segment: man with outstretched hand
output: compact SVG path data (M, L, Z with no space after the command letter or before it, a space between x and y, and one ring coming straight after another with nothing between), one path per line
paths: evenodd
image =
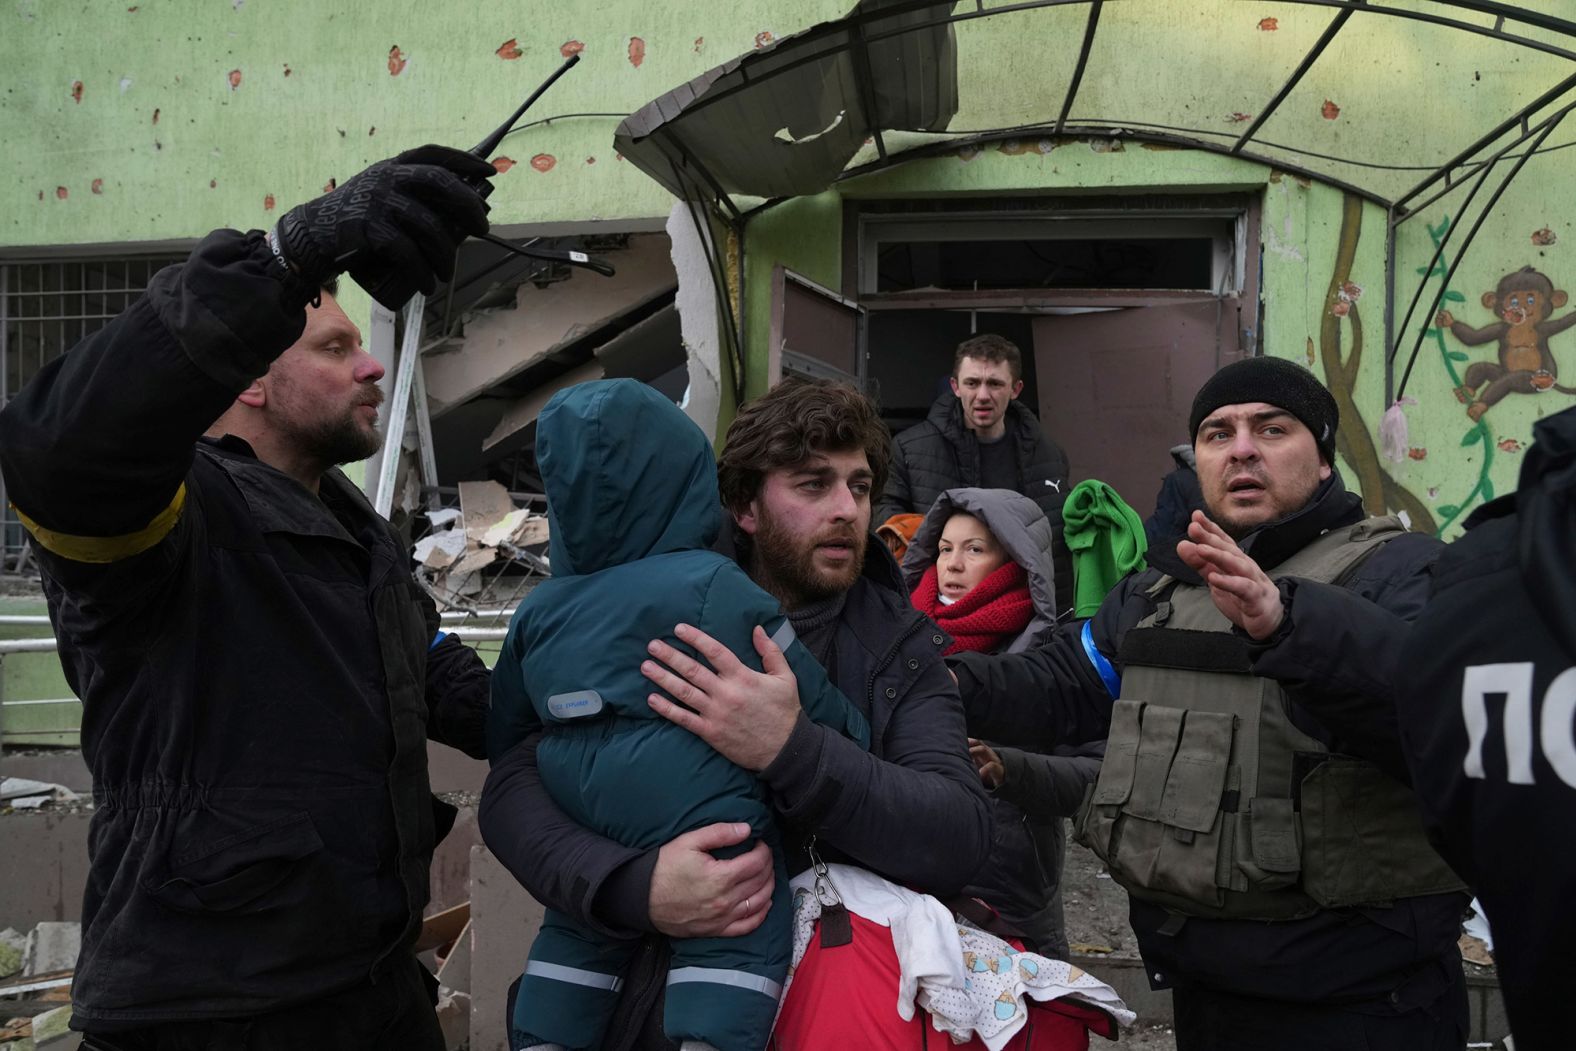
M42 371L0 414L0 469L38 557L66 678L83 701L82 750L93 776L95 800L72 1025L87 1032L84 1046L115 1051L194 1047L268 1049L298 1046L305 1033L319 1047L442 1049L426 978L411 949L427 898L430 857L445 818L427 788L427 738L482 756L488 674L471 651L437 632L437 612L411 579L405 545L335 465L364 458L378 447L379 367L333 296L337 274L347 273L390 309L452 275L457 244L487 227L484 190L492 166L467 154L431 145L374 165L329 194L289 211L271 233L215 230L183 264L164 269L122 314Z
M1077 818L1076 831L1130 895L1130 919L1153 987L1172 989L1178 1051L1459 1051L1465 1041L1468 996L1456 943L1465 896L1458 879L1426 840L1397 735L1395 696L1403 673L1396 657L1428 595L1431 565L1443 546L1390 516L1366 516L1358 495L1345 491L1335 465L1338 404L1308 370L1288 360L1253 357L1221 369L1197 392L1190 418L1204 510L1193 512L1181 542L1150 552L1151 566L1121 580L1092 618L1019 655L960 655L955 668L973 734L1038 750L1107 737L1100 776Z

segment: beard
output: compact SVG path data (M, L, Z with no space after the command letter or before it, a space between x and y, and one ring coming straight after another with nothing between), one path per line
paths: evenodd
M376 426L364 426L354 416L352 412L333 421L322 421L298 431L297 443L306 455L320 463L333 466L364 460L382 447L382 437Z
M788 530L762 507L758 513L758 527L753 539L754 561L759 584L791 610L807 604L828 599L848 591L861 575L866 551L867 536L852 527L831 527L809 538L799 537ZM839 540L849 544L852 556L845 567L821 568L814 563L817 545Z

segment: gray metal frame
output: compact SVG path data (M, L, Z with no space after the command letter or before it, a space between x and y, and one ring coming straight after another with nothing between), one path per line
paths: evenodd
M692 156L674 127L683 117L804 65L843 51L852 51L861 101L870 100L868 49L872 44L908 33L1007 13L1083 4L1090 8L1078 57L1055 119L1009 128L943 133L936 143L890 154L876 119L874 135L878 159L839 172L833 183L970 144L1030 133L1061 135L1104 135L1175 144L1245 158L1309 177L1359 195L1387 209L1386 402L1400 396L1393 372L1400 342L1395 320L1396 263L1394 247L1397 227L1469 178L1478 177L1473 197L1499 160L1516 160L1459 246L1457 264L1498 198L1530 158L1541 149L1574 103L1529 126L1534 114L1576 90L1576 73L1533 100L1444 164L1414 166L1424 177L1394 201L1368 189L1248 148L1254 142L1273 149L1360 166L1411 169L1408 165L1376 165L1322 154L1254 138L1355 14L1402 19L1447 28L1576 62L1576 20L1528 10L1497 0L1434 0L1431 11L1372 6L1365 0L1283 0L1286 4L1333 8L1337 13L1295 69L1240 135L1202 129L1156 126L1128 120L1069 119L1093 45L1103 0L1025 0L988 6L984 0L954 7L938 16L889 28L901 16L936 8L935 0L911 0L865 10L809 29L787 44L799 54L759 75L742 65L738 84L687 102L672 119L651 129L646 136L668 162L694 213L706 198L743 241L743 226L750 216L781 201L775 198L742 213L711 171ZM742 345L741 323L728 309L724 327L731 349ZM1571 46L1562 46L1513 31L1517 26L1563 37ZM1485 158L1477 156L1519 125L1520 135ZM1477 24L1452 15L1469 13L1494 16L1493 25ZM726 306L727 284L714 260L713 279ZM1417 197L1441 181L1446 186L1421 204L1408 207ZM1404 331L1422 295L1424 279L1401 326ZM1420 329L1406 370L1408 374L1425 332ZM688 180L680 175L679 157L693 174ZM1533 144L1518 156L1513 150L1529 142ZM1211 136L1231 138L1230 144L1210 140Z

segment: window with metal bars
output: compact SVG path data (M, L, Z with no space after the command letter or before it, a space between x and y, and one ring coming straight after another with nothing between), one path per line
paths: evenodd
M48 363L106 324L144 290L155 272L185 256L167 254L30 261L0 261L0 405L9 400ZM5 496L0 480L0 574L15 573L25 562L26 537Z

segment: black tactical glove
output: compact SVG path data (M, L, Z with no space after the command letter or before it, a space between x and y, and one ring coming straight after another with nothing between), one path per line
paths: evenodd
M316 286L345 271L379 303L395 311L417 291L430 294L439 280L451 279L458 245L469 235L485 233L488 229L486 196L491 190L492 163L471 154L441 146L427 145L374 164L325 195L289 210L268 235L269 244L282 265Z

